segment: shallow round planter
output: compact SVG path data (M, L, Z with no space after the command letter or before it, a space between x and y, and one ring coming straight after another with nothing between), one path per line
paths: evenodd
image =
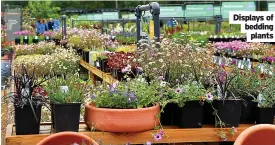
M85 107L85 113L84 117L86 125L90 128L94 127L96 130L112 132L139 132L153 129L153 128L159 124L159 119L157 116L160 112L160 107L158 104L152 107L136 109L119 109L99 108L95 107L91 104L86 104Z
M83 134L72 132L62 132L54 134L53 134L47 137L40 141L37 145L70 145L75 143L80 144L84 143L83 142L88 145L98 145L98 143L96 142L88 136L87 136Z

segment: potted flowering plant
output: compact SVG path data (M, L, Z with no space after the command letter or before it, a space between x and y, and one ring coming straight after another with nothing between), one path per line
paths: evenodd
M237 127L239 125L241 113L241 102L240 98L237 97L239 96L235 96L234 93L229 90L229 88L232 84L232 80L234 80L235 79L237 75L236 71L238 71L238 67L237 69L236 67L229 71L225 70L225 66L226 65L222 64L221 65L216 67L213 71L214 78L213 83L216 84L217 88L217 95L218 99L213 102L214 103L214 107L216 111L217 115L215 117L215 125L218 126L232 127L233 126ZM219 116L218 118L216 117Z
M15 44L20 44L21 42L21 38L20 38L22 35L21 31L16 31L18 32L14 32L13 35L17 36L15 38Z
M103 86L95 87L90 91L91 95L91 101L85 105L85 113L84 117L86 125L90 128L93 128L97 130L113 132L135 132L144 131L152 129L159 124L159 120L157 116L160 112L161 98L163 92L162 87L159 82L155 81L148 84L142 75L138 75L132 79L128 77L125 82L116 82L108 86L109 87ZM132 73L130 68L128 68L128 73Z
M274 116L275 112L275 83L274 85L275 77L273 76L269 76L269 77L262 79L259 81L260 85L259 90L258 88L259 94L257 99L258 105L258 111L256 121L257 124L263 124L267 123L269 124L273 124Z
M46 98L47 94L42 87L42 82L43 84L46 80L45 78L41 79L38 79L38 78L34 76L34 72L30 73L27 72L25 66L21 65L22 69L18 72L14 72L14 75L10 77L14 82L15 88L15 92L11 93L12 94L7 97L12 98L15 110L15 123L16 133L17 135L34 134L39 134L40 123L41 115L41 109L42 105L45 105L47 99Z
M121 52L118 52L114 53L109 53L107 54L108 58L107 63L108 66L112 71L113 76L119 80L124 80L124 78L123 76L125 75L126 71L124 71L127 66L131 66L128 68L135 69L136 67L136 63L134 61L135 57L135 53L131 53L127 52L128 53ZM133 72L135 71L133 70L132 70ZM133 74L128 74L131 75Z
M212 100L214 96L210 93L207 94L207 90L205 89L204 89L203 85L196 83L197 82L186 81L183 85L178 85L174 90L173 88L171 93L173 97L173 98L178 105L180 110L179 113L179 117L178 126L182 128L199 128L202 126L203 116L203 108L204 100L207 99Z
M55 77L49 80L45 86L45 89L48 94L52 109L52 119L53 126L57 133L58 132L67 131L71 131L78 132L79 127L80 111L80 107L82 102L84 98L84 94L87 88L87 82L85 83L81 83L81 81L77 76L73 75L67 75L66 78L59 77Z

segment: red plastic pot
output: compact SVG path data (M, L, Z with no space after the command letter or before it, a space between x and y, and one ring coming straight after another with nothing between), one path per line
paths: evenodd
M54 134L53 134L47 137L40 141L37 145L71 145L75 143L76 143L80 145L84 142L82 141L84 141L86 145L98 145L98 143L96 142L88 136L85 135L80 133L72 132L62 132Z

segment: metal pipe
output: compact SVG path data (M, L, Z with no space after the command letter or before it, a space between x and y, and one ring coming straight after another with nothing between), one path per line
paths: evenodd
M62 39L64 39L66 38L66 15L62 15L62 36L63 34Z

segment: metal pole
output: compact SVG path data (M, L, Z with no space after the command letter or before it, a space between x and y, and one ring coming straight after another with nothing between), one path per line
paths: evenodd
M136 14L135 14L137 18L136 19L136 28L137 38L135 39L137 39L136 43L137 41L137 44L140 39L140 26L141 12L139 9L139 5L136 9Z
M62 38L65 39L66 39L66 15L63 15L62 18L62 36L63 34Z
M72 28L74 28L74 19L72 19Z
M125 23L123 18L122 21L123 34L125 37L125 24L124 26Z
M102 19L101 23L102 22L101 34L104 34L104 28L103 30L104 25L103 27L104 23Z

